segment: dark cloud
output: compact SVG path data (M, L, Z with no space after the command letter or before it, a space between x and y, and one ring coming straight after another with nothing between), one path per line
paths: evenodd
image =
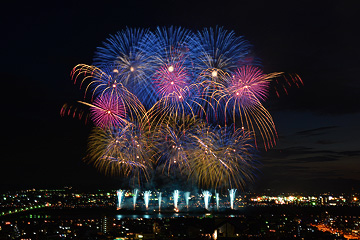
M254 185L255 189L259 190L270 189L274 192L292 192L296 191L300 192L309 193L315 192L318 193L330 191L334 192L346 192L351 191L352 188L359 186L360 180L346 176L346 179L342 170L332 169L327 170L320 167L311 167L307 164L298 165L294 164L277 164L270 166L265 166L262 170L262 175L259 175Z
M351 157L356 156L360 156L360 151L341 151L339 152L338 153L338 154Z
M308 157L292 159L289 161L293 162L310 163L319 162L323 162L334 161L339 160L339 158L334 156L310 156L312 157Z
M275 149L271 149L265 152L261 152L261 158L264 163L269 163L284 162L282 163L291 162L319 162L334 161L341 158L345 156L349 157L360 156L360 151L356 150L352 151L332 150L324 150L302 146L295 146L297 147L292 147L280 149L281 148ZM326 144L332 144L327 142L326 142ZM300 158L299 156L304 156Z
M306 130L297 132L297 134L302 135L310 136L314 136L324 134L328 131L327 130L338 128L338 126L328 126L324 127L321 127L313 129Z
M285 176L281 177L281 176L265 178L259 179L257 184L253 187L258 191L262 191L265 189L270 189L270 191L275 193L292 192L301 192L307 194L331 192L331 193L338 194L346 192L352 192L357 190L359 185L360 185L360 181L355 179L350 178L346 178L339 176L335 173L328 172L324 172L324 174L319 174L311 176L307 178L297 178ZM329 178L330 175L334 176Z
M293 159L299 156L305 156L312 157L320 155L321 156L326 156L339 154L338 152L330 150L321 150L319 149L302 146L295 146L297 147L292 147L280 149L270 149L269 151L265 152L262 153L262 160L265 161L269 160L273 162L274 161L282 161L285 159Z
M263 167L259 169L262 170L265 172L272 172L276 174L286 174L290 171L301 171L308 170L311 168L308 166L302 166L286 164L278 165L280 164L272 164L271 166L267 166L263 165Z
M327 145L334 144L337 142L330 140L319 140L315 143L322 145Z

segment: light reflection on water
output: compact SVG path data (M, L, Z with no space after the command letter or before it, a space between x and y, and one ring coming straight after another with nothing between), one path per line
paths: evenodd
M170 218L174 217L174 218L178 217L191 216L197 216L202 217L206 215L204 214L191 214L183 213L185 214L173 213L164 213L166 214L160 213L155 213L153 214L119 214L115 215L115 217L117 220L126 219L124 218L135 219L142 218L146 219L157 218Z
M118 220L120 220L125 218L136 219L140 218L149 219L154 217L150 217L152 216L147 214L142 215L138 215L132 214L134 215L128 214L119 214L114 217Z
M209 213L164 213L155 213L153 214L119 214L115 215L115 217L117 220L126 219L139 219L144 218L142 219L163 218L168 218L187 217L208 217L215 216ZM236 217L239 215L227 215L227 217Z
M118 220L120 220L126 218L135 219L139 218L150 219L151 217L151 216L147 214L141 215L137 215L133 214L135 215L128 214L130 215L124 214L119 214L114 217Z

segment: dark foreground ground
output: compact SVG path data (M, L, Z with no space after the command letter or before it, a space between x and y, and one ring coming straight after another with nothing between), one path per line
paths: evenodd
M350 237L360 239L360 207L337 207L283 206L265 206L263 207L246 207L233 211L207 212L203 211L179 212L166 211L161 214L157 211L135 211L129 210L117 211L112 208L90 208L72 209L46 208L0 217L0 239L346 239Z

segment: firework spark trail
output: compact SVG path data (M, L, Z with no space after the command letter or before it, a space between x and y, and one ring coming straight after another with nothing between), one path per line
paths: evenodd
M230 205L231 209L234 209L234 205L235 195L237 189L229 189L228 192L229 190L230 201Z
M240 118L240 122L243 127L253 132L259 133L264 143L265 148L269 148L275 145L277 135L276 132L275 125L271 116L263 106L261 102L266 99L269 85L269 82L284 73L263 74L262 70L257 67L251 66L245 66L238 68L232 76L228 75L223 78L223 81L218 84L218 88L212 93L212 97L217 100L217 111L224 113L224 121L226 126L228 122L232 123L236 123L236 119ZM226 117L230 116L230 120Z
M104 41L102 47L98 47L94 55L94 65L101 68L106 66L109 64L116 64L119 68L124 69L128 68L130 71L132 64L136 64L139 59L143 59L143 54L139 49L139 44L143 37L150 32L146 29L137 29L125 28L127 29L118 32L114 35L109 35L111 36Z
M144 199L146 210L148 210L149 203L149 199L151 192L150 190L146 191L144 193Z
M201 96L197 100L198 105L206 111L201 111L198 115L203 118L206 118L207 122L218 122L222 120L224 115L224 112L222 108L219 108L219 99L215 98L215 94L222 86L225 82L229 75L229 74L219 69L214 68L210 68L202 71L196 81L196 85L199 86Z
M177 209L178 209L178 204L179 194L179 190L174 190L173 194L174 208Z
M190 164L191 159L189 157L191 152L194 147L193 143L194 141L193 135L203 127L203 122L197 119L187 116L186 118L182 118L178 119L174 118L170 118L166 120L167 124L163 123L159 125L154 129L152 139L154 146L157 150L158 154L156 155L158 164L162 169L162 173L165 173L169 175L175 170L181 173L185 173L189 171L191 167Z
M147 107L151 106L155 103L154 90L149 80L155 66L147 54L145 54L144 50L140 48L140 45L143 40L150 32L146 29L135 29L127 28L124 30L119 32L114 35L112 35L104 42L102 47L98 47L95 53L94 60L94 65L101 68L106 68L110 65L112 67L111 71L117 75L118 81L122 83L125 87L135 94Z
M75 104L69 104L67 103L63 104L63 105L60 111L60 116L64 117L65 116L70 116L74 118L78 118L80 120L84 120L85 124L87 123L89 118L89 113L81 106L83 105L82 103L80 107L77 101Z
M131 121L138 120L146 116L146 111L144 106L140 100L132 93L120 82L118 82L116 78L102 70L96 67L83 64L78 64L73 70L71 75L75 84L79 78L82 74L84 76L81 82L80 89L84 83L90 81L85 89L84 99L88 92L92 92L91 95L91 101L97 96L104 97L102 96L107 96L109 100L116 101L120 102L117 104L124 106L125 114ZM81 103L88 105L93 106L93 104L81 101Z
M187 209L189 206L190 192L185 192L184 195L186 205Z
M121 205L124 193L124 190L120 190L122 189L116 191L117 195L117 210L121 209Z
M242 37L236 37L234 31L227 31L220 27L214 28L206 28L202 31L197 33L198 38L198 42L196 43L200 45L201 53L197 57L195 63L195 68L199 69L200 72L206 69L212 68L224 71L229 73L239 66L239 62L241 65L248 64L252 64L251 62L244 60L250 55L251 47L252 47L247 40Z
M121 99L118 99L113 96L109 95L103 95L94 100L93 105L88 103L79 101L79 102L84 104L90 106L91 117L94 122L96 126L103 128L117 126L123 126L127 123L126 119L126 112L125 108Z
M284 73L274 73L266 75L260 68L252 66L243 66L236 69L232 76L226 79L228 83L228 92L233 95L240 97L242 97L242 103L247 105L247 96L255 96L258 100L263 101L266 99L268 91L269 85L269 81L272 79Z
M177 101L181 101L185 94L185 87L189 86L190 80L189 76L185 68L179 63L172 65L165 65L158 70L154 75L153 80L160 97L166 97L170 95L168 94L173 94Z
M190 163L190 167L191 171L190 175L200 187L206 187L223 188L227 186L232 187L244 187L247 181L252 181L254 177L253 175L256 168L256 162L252 159L253 154L252 151L253 147L251 144L252 137L249 133L242 130L237 130L234 132L230 126L226 128L211 128L203 129L195 136L197 147L192 150L190 154L192 160Z
M91 134L89 140L88 154L87 161L92 162L100 170L113 175L120 175L129 177L131 181L141 183L144 179L146 182L149 178L149 173L152 169L151 154L152 151L145 135L136 125L130 123L121 128L105 128L107 129L96 128Z
M185 68L184 61L173 64L166 64L156 71L153 77L153 83L154 87L157 91L159 99L148 112L149 116L156 118L160 115L165 115L174 116L178 118L184 118L186 115L197 116L201 115L206 117L206 109L203 108L204 102L206 102L202 95L203 82L196 82L191 78L189 69ZM161 122L161 119L156 119L160 122Z
M207 210L209 209L209 203L210 197L213 195L209 192L211 191L206 191L208 190L202 192L204 199L204 203L206 211Z
M161 211L161 206L162 198L162 194L160 191L158 194L158 199L159 211Z
M132 198L133 196L133 207L135 211L136 206L136 202L139 189L138 191L138 189L134 189L132 194L133 194Z
M197 39L194 33L186 29L179 27L174 27L172 26L167 28L165 27L157 27L154 33L150 32L142 39L139 44L142 51L150 58L152 63L159 67L166 65L176 64L180 61L186 60L184 64L188 67L192 65L191 63L192 57L198 48L197 44Z

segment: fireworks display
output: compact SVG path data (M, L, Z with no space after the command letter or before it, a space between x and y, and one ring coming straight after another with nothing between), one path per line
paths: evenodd
M264 73L259 60L253 56L251 44L241 36L236 36L235 31L228 31L218 27L195 32L179 27L158 28L154 31L128 28L111 36L96 50L93 65L78 64L71 73L72 80L85 90L84 100L78 102L89 107L90 117L95 127L89 138L88 152L85 160L107 174L119 175L128 179L135 186L141 186L154 180L157 172L169 176L180 174L189 182L203 188L223 190L230 188L243 188L248 182L253 180L256 168L254 156L256 149L262 146L266 149L273 147L276 142L277 133L272 117L264 106L269 94L273 90L279 96L282 89L286 93L289 86L303 84L297 75L286 75L282 72ZM75 115L76 109L65 104L60 114Z

